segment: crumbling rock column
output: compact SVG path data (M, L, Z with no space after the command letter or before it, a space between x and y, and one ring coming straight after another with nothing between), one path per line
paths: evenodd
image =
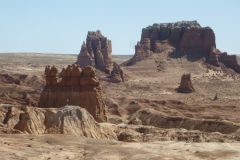
M177 91L181 93L191 93L195 91L195 90L192 84L191 79L191 74L183 74L181 78L180 86L177 88Z
M109 77L109 81L114 83L118 83L126 81L125 80L125 79L123 71L120 66L121 65L118 65L115 61L113 64L113 68Z

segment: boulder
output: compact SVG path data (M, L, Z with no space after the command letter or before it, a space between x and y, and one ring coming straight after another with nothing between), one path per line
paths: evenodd
M183 74L181 78L180 86L178 87L177 91L181 93L191 93L195 91L195 90L192 84L191 79L191 75L189 74Z
M78 59L76 63L83 67L87 65L92 65L101 70L106 72L110 72L109 71L112 65L112 59L111 55L112 51L112 46L111 41L102 35L100 31L95 31L97 32L88 32L88 34L86 40L86 47L84 43L78 57Z
M67 66L67 68L63 68L61 72L57 74L58 72L54 66L47 66L45 70L46 84L41 94L38 106L44 108L58 108L62 107L66 105L71 105L80 106L84 108L94 117L96 121L101 122L106 121L105 104L102 98L102 93L99 81L96 77L95 71L93 67L89 66L82 68L75 64Z

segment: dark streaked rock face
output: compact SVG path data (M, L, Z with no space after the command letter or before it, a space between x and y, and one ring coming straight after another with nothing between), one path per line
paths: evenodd
M94 68L89 66L81 68L75 64L71 66L69 65L65 70L65 68L58 74L58 70L54 67L47 66L45 70L46 81L46 85L44 89L41 94L38 106L45 108L57 108L62 107L66 105L71 105L80 106L84 108L94 117L96 121L101 122L106 121L105 105L102 99L102 93L100 85L98 80L96 77Z
M94 66L99 69L103 71L108 71L108 73L112 65L112 59L111 55L112 51L112 46L111 41L102 35L100 31L95 31L97 32L88 32L88 34L86 40L86 44L87 45L83 44L82 48L78 57L77 64L78 64L82 67L87 66L87 65Z
M181 55L187 55L191 54L194 57L204 57L208 56L210 52L213 47L215 48L216 47L215 40L215 35L212 29L208 27L204 27L206 28L190 28L185 30L182 36L180 43L179 52L180 50ZM196 55L193 55L194 54Z
M165 46L167 46L175 48L173 51L172 56L176 58L180 57L185 56L190 60L197 60L201 58L205 58L207 63L219 67L221 62L227 67L228 67L239 73L240 73L240 66L237 62L237 56L227 55L227 53L223 53L216 48L215 35L213 30L209 27L203 27L196 21L180 21L182 22L170 23L166 23L154 24L142 29L142 33L140 43L139 41L135 47L135 55L128 61L124 63L127 65L132 65L139 61L141 61L154 54L161 53L164 49Z
M181 21L183 22L170 23L166 23L154 24L145 28L142 29L142 32L141 41L146 38L148 38L150 39L151 47L151 51L155 52L156 48L155 47L156 42L161 41L167 41L172 44L175 48L178 48L180 44L184 34L187 30L195 28L196 29L201 29L201 26L195 21Z
M229 55L225 52L226 53L219 54L218 57L219 61L223 63L226 67L228 67L232 69L238 73L240 73L240 66L238 62L237 57L236 55Z
M167 44L175 48L176 54L175 56L178 57L184 56L186 55L190 57L208 57L209 53L213 47L216 48L215 39L215 35L212 29L208 27L201 27L197 21L181 21L183 22L170 23L166 23L154 24L142 29L141 41L137 43L134 57L129 61L129 65L131 65L146 58L150 56L154 53L161 53L163 44Z

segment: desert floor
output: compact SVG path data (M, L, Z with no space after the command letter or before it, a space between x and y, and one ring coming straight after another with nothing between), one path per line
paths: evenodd
M116 160L120 159L131 160L167 160L171 159L178 160L197 160L206 159L211 160L215 159L222 160L238 160L240 156L240 143L192 143L168 141L159 141L148 143L129 143L112 141L102 140L96 140L78 137L63 135L1 135L1 142L0 149L1 159L14 159L23 160L27 159L32 160L52 160L73 159L80 160L78 159L95 160Z
M213 121L225 121L238 126L240 125L240 76L229 71L225 71L214 68L207 68L205 64L201 61L191 62L183 58L179 59L173 59L169 58L165 55L157 55L133 66L124 66L122 67L127 77L127 82L119 84L110 83L106 80L106 75L98 72L98 76L101 81L104 99L114 104L119 114L117 115L111 112L112 108L108 108L108 119L115 122L117 121L127 123L129 119L135 111L142 109L153 109L158 113L167 117L175 116L190 119L196 119L203 122L210 120ZM98 160L105 159L109 160L116 159L137 160L141 159L184 160L198 160L205 159L212 160L216 159L223 160L240 160L240 145L238 136L233 143L223 142L199 142L199 143L179 141L164 141L138 142L125 142L105 140L97 140L67 135L32 135L0 134L0 159L20 159L39 160L44 159L48 160L53 159L94 159ZM1 92L0 99L2 103L10 102L12 104L17 104L22 102L21 97L23 92L29 93L33 101L37 101L44 83L43 73L45 65L56 65L59 69L67 65L75 62L77 55L52 54L28 53L13 53L11 54L0 54L0 73L13 75L16 74L24 74L28 75L28 79L20 85L1 83L0 88ZM186 94L177 93L175 89L178 87L182 73L191 73L193 84L196 90L196 93ZM120 64L132 56L113 56L113 60ZM218 98L215 102L213 99L217 93ZM233 133L233 135L239 135L239 130ZM30 77L35 75L34 82ZM197 125L193 123L189 125ZM176 129L179 129L176 124Z

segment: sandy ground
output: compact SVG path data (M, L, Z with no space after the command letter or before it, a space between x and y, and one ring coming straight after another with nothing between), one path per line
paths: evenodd
M202 61L190 62L183 58L179 59L170 59L163 55L156 55L156 56L132 66L123 67L124 72L128 75L128 79L125 83L115 84L101 80L103 96L108 98L115 102L117 107L121 115L113 115L120 119L126 120L129 116L126 110L132 107L136 104L143 108L153 108L168 116L178 116L205 120L210 119L218 121L225 120L239 124L240 106L240 91L239 93L240 80L239 76L219 70L207 69L205 65ZM197 160L206 159L213 160L217 159L221 160L240 160L240 143L190 143L170 141L160 142L159 141L144 143L127 143L111 141L89 139L64 135L0 135L0 159L27 159L31 160L52 159L87 159L92 160L111 159L132 159L137 160L141 159L186 160ZM18 73L30 75L35 75L41 80L43 80L44 67L47 65L56 65L59 69L76 61L77 55L46 54L32 53L16 53L14 54L0 54L0 73ZM35 84L22 83L24 85L6 84L0 84L1 99L7 98L3 96L10 96L10 100L17 101L22 96L22 92L27 92L31 96L37 100L41 88L34 89ZM180 78L183 73L192 73L192 82L197 92L188 94L177 93L175 89L179 86ZM113 56L113 60L121 63L129 58L129 56ZM166 105L160 105L160 102L170 100L176 101L176 105L166 103ZM217 93L218 99L215 101L212 100ZM178 103L183 102L183 105L178 105ZM104 77L105 75L99 75Z
M62 160L66 159L87 160L141 160L172 160L170 159L179 160L200 160L204 159L209 160L240 160L240 143L190 143L169 141L146 143L127 143L104 140L96 140L78 137L63 135L0 135L1 140L0 151L1 159L36 160Z

